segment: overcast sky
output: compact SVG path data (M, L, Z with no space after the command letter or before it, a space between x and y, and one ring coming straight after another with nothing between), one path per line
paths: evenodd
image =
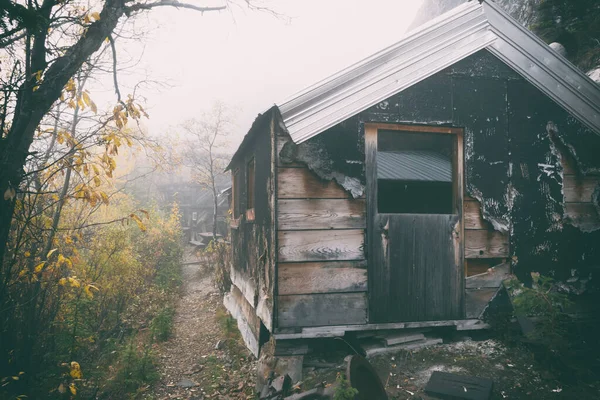
M217 98L237 108L235 124L237 129L230 142L235 149L257 115L307 86L397 41L402 37L423 0L367 0L271 0L268 4L273 9L289 18L277 18L266 12L248 11L242 8L235 8L231 11L206 13L202 15L195 11L164 8L156 10L137 20L136 26L151 30L142 44L119 39L117 43L121 62L140 59L134 70L120 75L123 92L141 79L146 78L165 83L165 87L144 90L151 119L145 123L151 134L161 134L185 120L199 115L210 107ZM207 4L197 0L188 0L194 4Z

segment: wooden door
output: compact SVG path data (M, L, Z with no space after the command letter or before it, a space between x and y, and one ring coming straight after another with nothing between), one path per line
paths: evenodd
M454 128L430 127L383 124L365 124L368 223L367 230L367 243L369 298L369 319L371 323L462 319L464 315L464 286L462 208L463 177L462 130Z

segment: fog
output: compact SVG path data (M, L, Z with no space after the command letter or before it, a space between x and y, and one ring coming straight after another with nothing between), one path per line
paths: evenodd
M268 11L252 11L243 6L234 4L228 11L200 13L195 11L166 7L137 18L135 22L135 32L146 32L142 40L128 40L125 36L116 39L120 66L130 66L118 74L123 94L130 93L140 80L153 81L150 85L140 87L135 94L144 96L150 118L143 123L152 136L162 136L169 132L169 128L191 118L197 117L219 99L235 109L234 131L229 140L230 151L234 151L257 114L307 86L401 39L422 1L349 0L321 1L309 0L301 1L284 0L259 3L277 12L278 16ZM108 80L97 92L108 101L115 98Z

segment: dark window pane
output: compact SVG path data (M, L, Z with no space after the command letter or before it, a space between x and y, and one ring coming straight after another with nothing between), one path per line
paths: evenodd
M378 213L435 214L452 214L453 187L451 182L424 182L410 181L378 180Z
M377 194L378 212L384 213L453 214L453 207L454 185L453 186L454 170L453 166L455 135L421 132L390 131L380 130L378 135L377 169L378 187Z

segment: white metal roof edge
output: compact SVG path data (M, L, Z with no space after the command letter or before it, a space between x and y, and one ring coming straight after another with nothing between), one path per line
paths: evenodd
M358 113L415 84L480 50L485 48L514 69L535 86L592 129L600 133L600 87L568 61L513 19L490 0L483 0L482 5L475 1L466 3L456 8L411 32L401 41L345 69L297 94L279 106L285 124L294 142L300 143L317 135L332 126Z

